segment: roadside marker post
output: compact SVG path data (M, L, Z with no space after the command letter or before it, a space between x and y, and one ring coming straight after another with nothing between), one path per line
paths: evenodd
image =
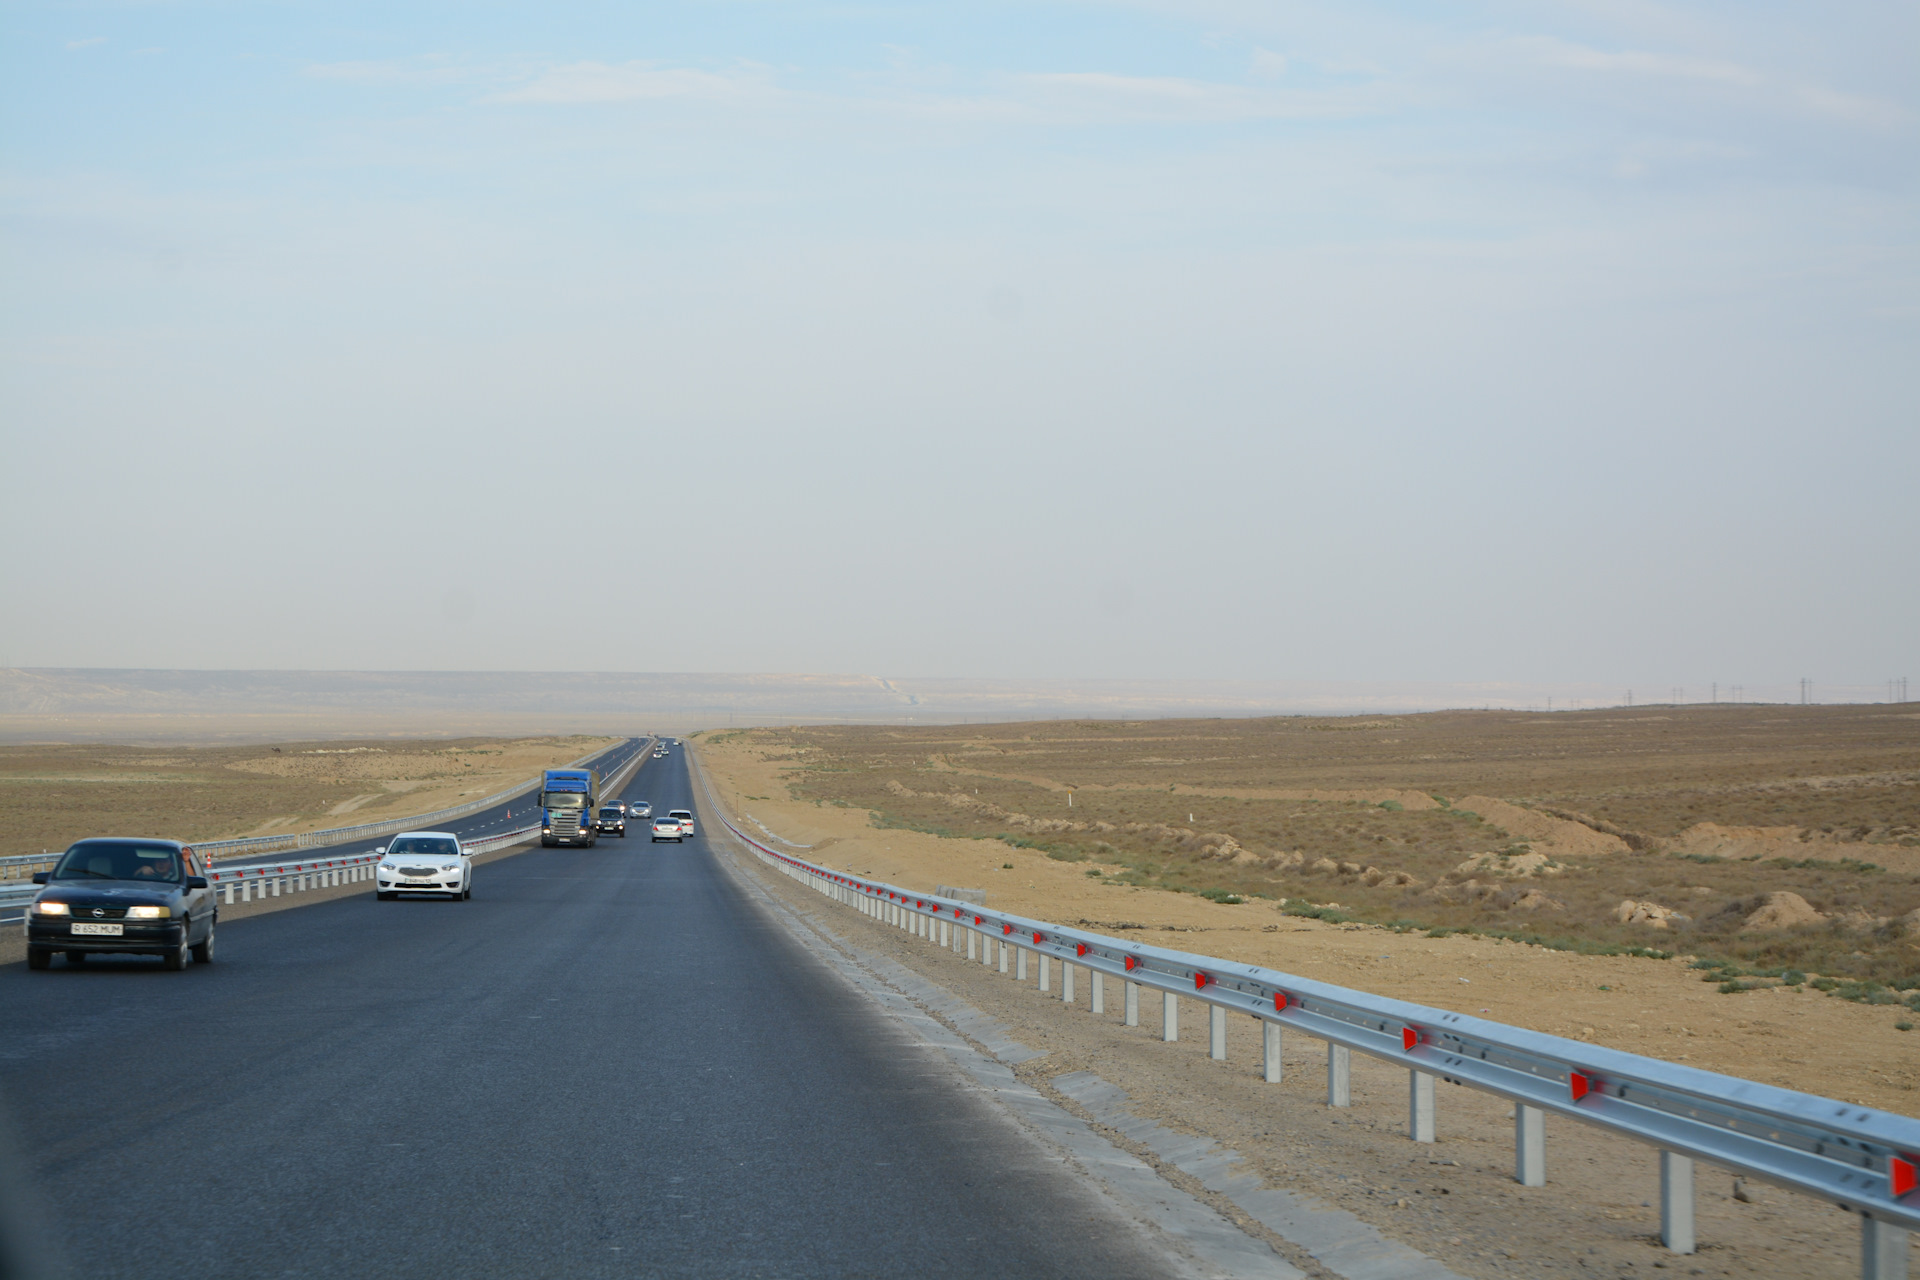
M1266 1083L1277 1084L1282 1082L1282 1039L1283 1029L1278 1023L1262 1020L1263 1034L1263 1078Z
M1227 1058L1227 1010L1222 1006L1215 1004L1209 1004L1209 1055L1212 1060L1223 1061Z
M1140 985L1130 981L1125 983L1124 1002L1124 1026L1135 1027L1139 1026L1139 1007Z
M1177 1042L1179 1035L1178 997L1172 991L1164 991L1163 996L1162 1039L1166 1042Z

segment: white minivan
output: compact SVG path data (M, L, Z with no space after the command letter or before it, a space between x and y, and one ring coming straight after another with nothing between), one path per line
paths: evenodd
M470 899L472 890L472 861L454 833L432 831L400 832L380 851L381 860L378 866L376 896L381 901L395 900L403 894L423 894L446 895L457 901Z

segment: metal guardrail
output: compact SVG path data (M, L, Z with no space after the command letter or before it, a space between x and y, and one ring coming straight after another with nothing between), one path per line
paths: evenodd
M1661 1151L1662 1240L1673 1253L1694 1252L1692 1163L1697 1160L1830 1202L1862 1217L1861 1274L1867 1280L1906 1278L1909 1230L1920 1228L1920 1120L1246 965L1069 928L830 870L759 843L722 817L729 830L764 862L838 902L959 951L1007 972L1009 951L1023 980L1029 955L1039 959L1039 990L1049 992L1053 961L1061 965L1060 999L1075 1001L1074 969L1089 973L1093 1011L1104 1012L1105 979L1123 981L1126 1024L1138 1025L1138 994L1143 987L1163 992L1162 1035L1177 1040L1179 999L1190 998L1208 1009L1210 1056L1225 1059L1227 1013L1246 1013L1262 1021L1266 1080L1279 1082L1281 1037L1290 1029L1328 1044L1328 1104L1348 1106L1352 1050L1409 1069L1409 1137L1433 1141L1436 1079L1477 1089L1515 1102L1516 1180L1529 1187L1545 1184L1544 1114L1552 1112L1652 1146Z
M208 877L226 905L316 888L329 887L366 880L381 858L377 853L270 862L222 863L210 865ZM462 843L465 853L475 856L505 848L539 835L538 822ZM30 883L0 884L0 912L25 907L44 887ZM631 759L604 784L610 788L622 787L648 756L647 738ZM0 866L40 862L49 866L62 855L24 855L0 860ZM416 815L391 827L396 832L445 818L446 810L438 814ZM592 760L627 744L620 743L581 759ZM220 842L192 846L203 852L210 847L220 847ZM351 831L367 834L364 828L346 828ZM17 918L10 918L0 923L15 923Z

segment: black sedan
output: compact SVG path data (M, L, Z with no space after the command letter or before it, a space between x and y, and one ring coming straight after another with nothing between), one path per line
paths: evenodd
M627 817L625 805L602 807L598 812L594 826L595 832L612 833L625 838Z
M51 872L36 873L33 882L46 885L29 907L27 918L28 968L47 969L55 952L64 952L69 964L81 964L90 953L158 954L168 970L184 969L189 959L208 964L213 957L217 902L200 856L189 846L167 839L95 838L80 841L69 848Z

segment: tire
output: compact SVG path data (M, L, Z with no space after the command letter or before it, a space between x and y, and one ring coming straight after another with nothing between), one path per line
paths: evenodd
M45 970L50 969L53 953L49 950L29 948L27 955L27 965L30 970Z
M471 900L472 894L472 886L470 882L465 886L461 896L462 901Z
M67 965L76 966L83 965L86 960L87 953L80 951L69 951L65 953Z
M191 953L187 943L187 931L183 929L179 946L163 954L163 968L167 971L182 971L186 968Z
M392 901L397 899L397 893L382 891L376 891L376 901Z
M206 937L200 943L192 945L190 949L193 961L198 964L211 964L214 958L215 946L215 925L210 923Z

